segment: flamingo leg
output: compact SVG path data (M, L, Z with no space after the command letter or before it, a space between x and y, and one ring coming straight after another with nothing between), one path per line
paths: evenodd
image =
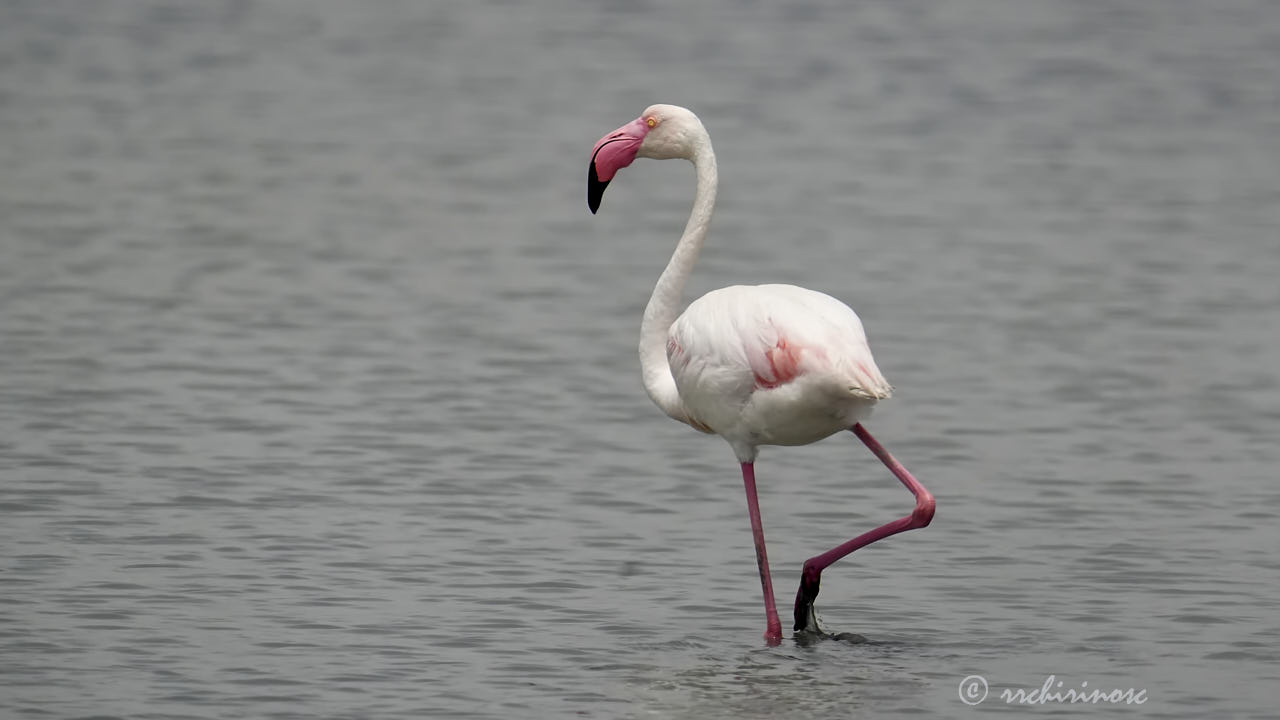
M764 534L756 487L753 463L742 463L741 465L748 503L748 507L765 603L767 628L764 637L768 645L778 645L782 638L780 621L778 616L766 552Z
M795 604L794 617L795 622L794 629L798 631L810 626L817 630L817 623L813 618L812 605L819 591L820 577L822 570L856 550L897 533L927 526L933 517L935 509L935 500L932 494L911 475L859 422L850 429L889 469L916 497L916 506L911 514L858 536L826 552L811 558L804 563L801 581Z

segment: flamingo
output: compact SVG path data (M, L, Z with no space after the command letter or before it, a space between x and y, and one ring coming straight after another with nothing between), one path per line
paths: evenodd
M777 646L782 637L769 568L754 468L760 445L802 446L850 429L916 497L912 513L864 533L804 562L794 608L794 630L823 634L813 609L823 570L854 551L889 536L928 525L934 515L935 499L862 425L877 402L890 397L892 389L872 358L862 323L851 308L827 294L791 285L731 286L708 292L678 314L683 290L709 230L717 189L717 168L710 137L699 118L687 108L662 104L648 107L641 116L601 138L594 146L588 174L588 207L595 214L610 180L638 157L690 160L696 171L695 199L686 227L647 304L641 324L639 350L644 387L654 403L669 416L704 433L720 435L731 447L741 467L766 612L765 641Z

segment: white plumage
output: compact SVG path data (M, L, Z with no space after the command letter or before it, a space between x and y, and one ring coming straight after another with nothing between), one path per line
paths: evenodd
M849 307L827 295L792 285L776 285L734 286L712 291L693 302L670 326L666 351L670 371L690 423L721 435L733 446L741 461L751 461L758 445L806 445L848 428L868 415L876 400L888 398L892 390L874 362L859 318Z

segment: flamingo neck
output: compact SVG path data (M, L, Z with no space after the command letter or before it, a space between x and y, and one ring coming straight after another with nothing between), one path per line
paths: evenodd
M669 330L679 313L684 288L707 235L715 202L718 181L715 156L708 136L703 132L695 143L690 159L694 165L697 179L693 206L683 234L668 263L658 280L645 310L641 326L639 350L644 387L653 401L668 415L685 423L689 419L670 370L667 354L667 338Z

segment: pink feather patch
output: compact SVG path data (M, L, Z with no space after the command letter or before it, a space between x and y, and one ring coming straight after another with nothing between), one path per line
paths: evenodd
M754 372L755 386L760 389L770 389L778 387L793 380L800 374L799 367L801 348L790 343L784 338L779 338L775 347L771 348L764 353L769 365L769 376L767 377L758 372Z

